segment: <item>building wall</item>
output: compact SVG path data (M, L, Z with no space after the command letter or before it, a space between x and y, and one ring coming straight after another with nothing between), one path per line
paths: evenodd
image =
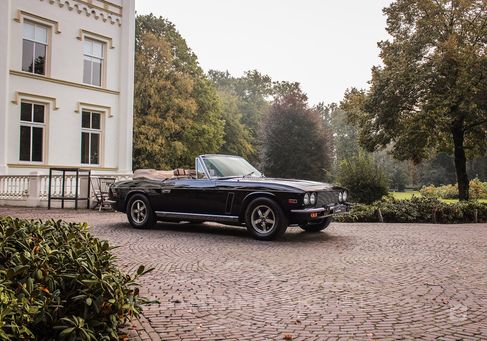
M6 80L0 83L0 174L28 174L34 171L46 173L49 167L75 167L90 168L99 173L131 173L132 154L133 82L135 0L95 0L91 1L57 0L1 0L0 5L1 29L0 44L7 47L7 53L0 54L0 79ZM47 114L44 145L45 152L42 163L19 161L20 125L20 104L22 99L46 104ZM22 72L23 20L43 23L49 26L47 63L48 69L45 76ZM101 157L98 165L81 165L81 113L83 108L102 113L102 132ZM83 84L83 43L87 36L105 43L105 83L100 87Z

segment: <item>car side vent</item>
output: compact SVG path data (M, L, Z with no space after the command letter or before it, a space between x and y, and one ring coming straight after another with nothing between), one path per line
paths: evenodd
M227 198L225 212L226 214L230 214L233 206L234 198L234 193L232 192L230 193L228 193Z

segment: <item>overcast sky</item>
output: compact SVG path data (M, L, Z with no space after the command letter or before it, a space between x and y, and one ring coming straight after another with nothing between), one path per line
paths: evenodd
M386 38L385 19L381 9L389 4L391 0L187 0L136 0L136 9L139 14L151 13L170 19L196 54L202 67L206 71L211 69L228 70L232 75L239 76L246 70L256 69L269 75L274 80L283 80L300 82L312 105L322 101L327 103L340 101L346 88L353 86L366 88L371 66L379 64L377 42Z

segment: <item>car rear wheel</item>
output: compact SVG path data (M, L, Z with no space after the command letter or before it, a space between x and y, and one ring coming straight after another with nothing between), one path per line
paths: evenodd
M256 198L248 206L245 213L245 220L248 232L255 238L261 240L272 240L284 234L288 226L288 221L281 207L274 201L268 198Z
M322 221L315 223L300 224L299 226L304 230L308 232L319 232L327 228L330 224L332 220L331 216L323 219Z
M155 216L148 199L145 195L141 194L134 194L130 199L127 206L127 216L130 223L134 228L140 228L138 229L146 228L155 224Z

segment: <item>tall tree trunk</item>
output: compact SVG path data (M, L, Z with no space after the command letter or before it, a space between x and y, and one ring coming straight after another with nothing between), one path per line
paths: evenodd
M464 124L463 119L454 122L451 128L452 135L454 143L454 159L457 179L459 194L459 200L462 201L469 200L469 181L467 172L466 167L466 158L464 146Z

